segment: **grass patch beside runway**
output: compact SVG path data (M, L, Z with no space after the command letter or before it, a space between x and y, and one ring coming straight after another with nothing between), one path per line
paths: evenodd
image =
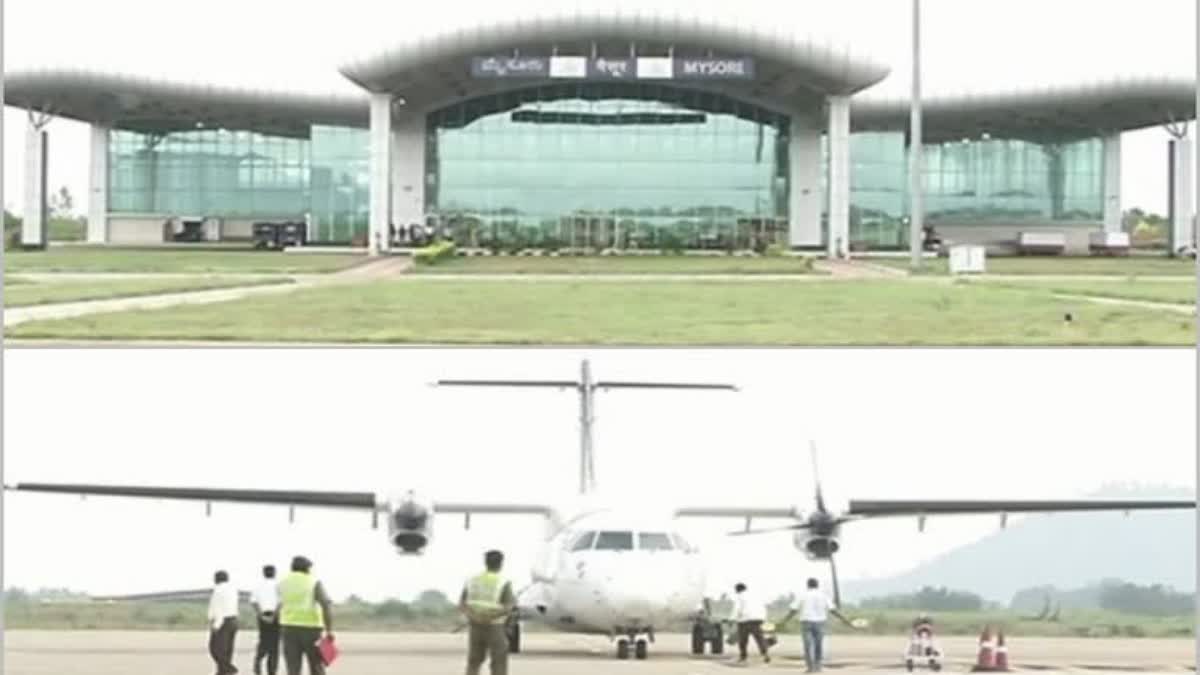
M182 292L285 283L292 281L286 277L257 279L210 277L175 277L167 279L129 279L105 281L73 281L34 283L24 280L14 287L4 289L4 307L10 308L83 301L155 295ZM10 279L5 279L6 286L11 283Z
M3 259L6 273L23 272L158 273L210 274L215 273L319 273L336 271L348 267L363 258L350 254L307 254L247 250L182 250L176 249L55 247L40 251L7 251Z
M194 340L276 342L617 345L1194 345L1193 319L1162 310L1068 303L1039 288L1014 288L993 284L920 281L663 281L659 282L539 281L465 281L412 279L298 289L289 295L248 297L228 302L30 322L9 328L9 337L31 339ZM1068 326L1061 319L1068 308L1075 316Z
M676 256L647 255L637 256L461 256L433 265L417 265L413 271L424 274L695 274L821 274L813 269L812 260L793 256L768 257L716 256Z
M1188 259L1168 258L1164 256L1094 257L1051 257L1005 256L988 258L985 264L987 274L1008 275L1105 275L1128 276L1196 276L1196 262ZM949 274L949 267L947 258L922 260L922 274ZM870 262L906 270L911 266L908 258L870 258Z

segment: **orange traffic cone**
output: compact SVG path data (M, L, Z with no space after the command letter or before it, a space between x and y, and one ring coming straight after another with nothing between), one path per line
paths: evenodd
M1002 630L998 632L996 648L995 647L994 669L998 671L1008 671L1008 655L1003 632Z
M994 646L992 640L992 634L990 625L985 627L980 637L980 645L976 664L972 670L973 672L990 671L994 669L995 665L995 655Z

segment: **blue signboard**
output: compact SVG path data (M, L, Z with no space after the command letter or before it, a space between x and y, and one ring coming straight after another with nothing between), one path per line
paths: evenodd
M550 73L550 59L545 57L477 57L471 60L471 76L478 78L532 78L539 79L548 77Z
M676 58L674 62L674 77L678 79L700 79L709 80L720 79L724 80L731 79L745 80L754 79L755 75L755 64L752 58Z
M631 58L597 58L589 60L587 73L588 79L632 80L637 78L636 60Z
M582 66L583 57L566 57L556 60L549 57L532 56L528 57L493 56L472 58L471 77L483 79L577 79L602 80L669 79L698 80L751 80L755 78L755 61L750 58L676 58L672 60L649 58L642 65L636 58L591 58L586 60L586 70ZM570 60L578 64L568 67Z

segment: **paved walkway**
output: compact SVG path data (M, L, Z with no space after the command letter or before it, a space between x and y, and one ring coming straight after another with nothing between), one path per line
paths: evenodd
M1099 304L1125 306L1147 309L1167 311L1188 315L1196 315L1196 306L1187 304L1158 302L1152 301L1085 295L1056 293L1053 297L1064 300L1071 300Z
M881 264L877 264L861 260L818 259L813 262L816 269L827 273L836 278L862 279L867 278L875 279L905 277L909 276L905 270Z
M4 310L4 326L9 327L32 321L74 318L94 314L165 308L182 305L226 302L253 296L291 293L299 289L324 285L400 277L412 265L409 258L386 258L359 264L339 272L328 274L294 275L289 283L235 287L222 289L187 291L154 295L38 305L8 309ZM267 275L279 277L287 275Z

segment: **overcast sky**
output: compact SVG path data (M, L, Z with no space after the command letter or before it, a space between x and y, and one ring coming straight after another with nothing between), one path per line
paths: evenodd
M6 70L55 64L124 70L208 82L353 92L356 88L337 72L337 66L380 45L393 44L470 17L484 25L493 18L512 15L514 5L527 13L564 0L522 0L516 4L458 0L421 4L420 15L411 4L380 0L341 0L334 4L280 0L205 0L203 10L170 17L156 0L5 0L4 55ZM1032 86L1142 74L1194 75L1194 3L1190 0L971 0L925 0L925 82L928 93ZM756 0L733 3L711 0L576 0L583 8L664 5L683 13L709 17L738 14L750 21L784 22L802 32L835 36L857 52L879 56L894 66L892 75L871 92L904 94L909 87L908 3L895 0L812 0L796 3ZM1166 212L1166 133L1157 127L1124 135L1121 201L1126 209L1135 206ZM57 120L51 127L50 186L68 185L84 210L87 196L87 130L83 124ZM22 202L23 112L4 110L4 203L17 208Z
M5 353L5 480L220 487L395 491L417 485L437 500L559 501L577 489L577 400L571 392L431 389L435 378L571 378L588 355L598 378L726 382L742 386L741 392L606 392L598 400L597 473L601 486L624 495L652 495L669 503L813 505L808 439L819 443L824 488L833 508L853 498L1078 498L1114 481L1192 487L1195 474L1194 352L1190 350L515 350L16 350ZM204 586L217 567L229 568L236 583L249 583L263 562L285 563L294 553L308 554L336 596L408 597L429 586L451 591L493 545L509 552L513 576L525 581L542 526L535 518L475 517L468 532L456 516L438 518L434 543L424 558L399 558L366 514L300 509L291 527L284 507L215 504L211 519L200 504L8 492L4 517L5 583L29 587L66 586L101 594ZM997 530L996 517L933 518L921 535L913 519L855 524L846 531L839 569L844 580L891 574ZM811 572L826 578L826 568L805 561L784 534L755 539L722 537L741 522L701 519L684 526L713 556L713 590L726 590L735 578L751 579L765 590L784 592Z

